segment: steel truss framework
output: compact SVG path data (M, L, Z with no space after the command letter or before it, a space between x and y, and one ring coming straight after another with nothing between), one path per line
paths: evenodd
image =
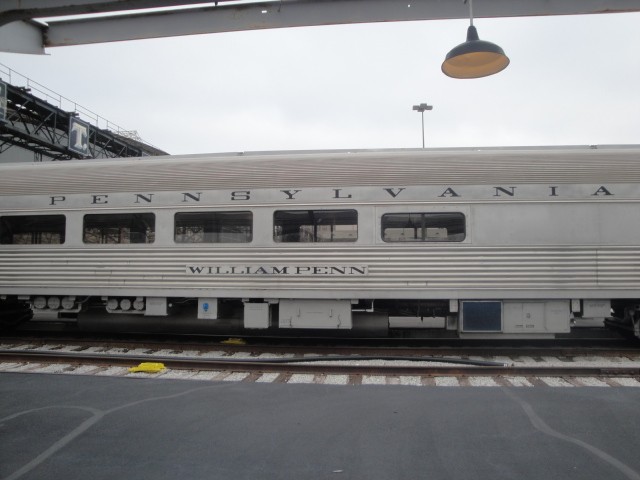
M0 154L15 146L35 152L37 159L65 160L87 157L69 149L69 131L70 119L77 115L73 112L64 111L29 93L28 89L7 84L7 99L6 120L0 123ZM100 129L91 125L89 129L88 142L88 157L94 158L136 157L162 154L163 152L135 141L126 138L109 131Z

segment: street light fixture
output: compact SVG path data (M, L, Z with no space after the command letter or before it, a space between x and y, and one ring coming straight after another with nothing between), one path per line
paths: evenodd
M424 123L424 111L428 111L433 109L433 106L425 103L421 103L421 104L413 106L413 110L416 111L420 112L422 117L422 148L425 148L425 144Z

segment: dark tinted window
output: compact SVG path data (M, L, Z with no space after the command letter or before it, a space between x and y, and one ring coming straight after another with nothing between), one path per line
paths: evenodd
M445 213L390 213L382 216L382 239L386 242L459 242L464 240L466 235L465 217L462 213L452 212Z
M155 236L155 215L150 213L143 213L141 214L95 214L85 215L83 229L83 239L84 243L93 244L122 244L145 243L153 243Z
M5 244L62 244L65 240L65 231L66 227L64 215L30 215L26 216L6 216L0 217L0 243Z
M247 210L239 212L211 212L179 213L175 214L175 224L174 237L176 242L181 243L247 243L252 241L252 232L253 214Z
M357 240L358 233L357 216L357 210L300 210L278 211L274 212L274 241L281 242L353 242Z

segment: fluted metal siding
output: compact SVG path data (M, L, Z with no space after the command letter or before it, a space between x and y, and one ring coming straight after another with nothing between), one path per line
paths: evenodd
M321 153L233 156L181 156L147 159L99 161L95 160L0 166L0 195L132 192L143 188L148 191L170 191L202 189L366 186L439 185L487 185L509 183L533 184L594 183L640 183L640 148L600 149L569 149L520 150L369 152L345 153Z
M303 290L341 290L345 298L375 296L375 292L400 292L407 289L417 289L434 299L434 291L460 289L482 292L488 289L519 290L523 298L536 291L590 289L624 289L631 295L640 296L640 247L513 247L485 248L465 246L434 248L384 246L377 247L322 248L271 248L267 249L205 248L192 249L147 247L143 249L123 248L98 249L80 248L41 249L33 248L5 249L0 255L0 287L11 287L33 293L40 287L54 287L73 295L75 288L103 288L107 287L161 289L170 297L173 290L191 291L195 297L202 293L201 289L227 290L230 296L237 296L237 292L251 290L259 297L262 290L277 289L287 298L304 297ZM198 264L237 264L294 265L340 264L369 265L369 276L337 277L227 276L186 275L185 266Z
M564 291L599 290L605 299L608 291L623 291L628 296L640 297L640 246L579 246L580 238L576 238L576 245L553 246L427 245L289 245L270 247L244 246L235 248L220 246L163 247L150 245L90 247L54 246L4 246L0 251L0 292L37 293L41 287L72 294L77 290L93 289L97 296L104 288L143 289L156 289L171 297L177 291L198 296L208 289L235 295L250 293L259 298L265 290L281 292L283 298L301 298L313 292L338 292L346 298L402 295L406 291L423 292L425 297L436 298L439 292L465 291L470 295L490 290L517 291L524 299L543 291L559 295ZM614 149L502 150L475 152L376 152L279 155L236 157L185 156L165 159L96 161L0 166L0 195L98 193L130 191L179 191L183 189L310 187L433 185L558 184L579 184L640 183L640 148ZM184 273L187 264L276 264L368 265L370 275L354 277L196 276Z

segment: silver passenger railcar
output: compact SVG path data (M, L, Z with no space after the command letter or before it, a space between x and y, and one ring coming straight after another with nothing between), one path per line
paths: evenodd
M307 152L182 156L38 164L9 164L0 166L0 297L6 313L28 303L35 321L77 321L81 328L172 330L195 332L287 332L291 335L318 329L380 335L419 330L423 335L477 338L544 338L569 332L572 326L617 317L640 333L640 146L596 147Z

